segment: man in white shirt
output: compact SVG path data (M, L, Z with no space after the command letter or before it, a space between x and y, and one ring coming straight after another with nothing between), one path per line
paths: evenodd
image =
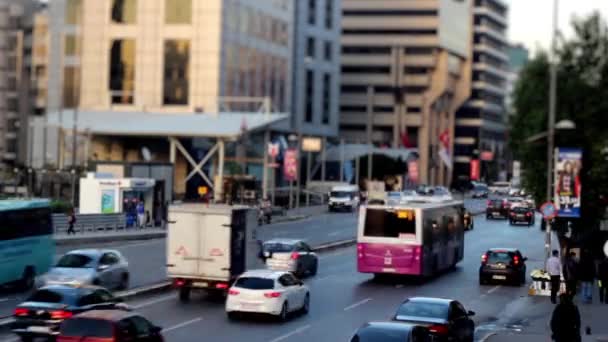
M559 254L558 250L552 250L552 256L547 260L546 265L546 272L550 275L551 281L551 302L554 304L558 303L556 301L557 294L560 288L561 280L561 275L562 267L561 262L559 258Z

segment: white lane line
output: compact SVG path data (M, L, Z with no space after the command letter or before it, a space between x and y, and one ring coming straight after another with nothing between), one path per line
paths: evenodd
M353 309L366 303L372 300L372 298L367 298L363 300L362 300L351 305L343 309L344 311L348 311Z
M117 249L123 249L135 247L139 247L152 245L157 244L163 244L165 243L164 239L160 240L153 240L145 242L136 243L130 244L129 243L122 245L110 245Z
M172 295L168 295L144 302L137 305L133 306L135 309L139 309L156 304L170 300L175 298L175 294L170 294Z
M176 325L163 329L162 332L165 333L184 327L191 324L196 323L202 320L203 318L201 317L200 317L184 322L180 323Z
M501 285L498 285L496 286L491 289L487 291L487 294L491 294L496 291L500 289L501 287Z
M312 326L310 325L306 325L291 331L291 332L284 335L278 337L270 341L271 342L277 342L282 341L292 336L299 334L308 329Z
M21 338L20 337L16 337L16 338L9 339L7 340L3 340L6 342L16 342L21 341Z
M11 300L11 298L0 298L0 302L3 302Z

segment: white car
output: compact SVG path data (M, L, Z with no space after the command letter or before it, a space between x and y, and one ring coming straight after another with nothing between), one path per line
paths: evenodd
M286 321L290 313L296 312L300 312L304 314L308 313L310 304L310 292L308 287L300 280L288 272L265 270L254 270L243 273L229 290L225 308L228 318L232 320L237 318L238 314L251 313L269 314L275 316L282 321Z

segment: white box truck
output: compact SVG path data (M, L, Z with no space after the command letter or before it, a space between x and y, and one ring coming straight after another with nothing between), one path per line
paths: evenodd
M257 220L257 212L249 207L221 205L191 204L177 204L169 207L168 219L167 250L167 264L168 276L179 290L179 296L181 301L189 301L191 290L204 290L213 294L225 294L234 279L245 271L265 267L261 255L261 245L256 238Z

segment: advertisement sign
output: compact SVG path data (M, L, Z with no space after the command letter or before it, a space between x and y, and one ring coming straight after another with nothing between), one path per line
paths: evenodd
M101 203L101 213L106 214L115 213L115 190L102 190Z
M581 192L580 172L582 165L582 150L574 148L557 148L555 155L554 192L557 211L557 217L580 218Z
M306 137L302 139L302 151L307 152L320 152L322 148L322 142L321 138Z
M279 152L279 144L277 143L269 143L268 146L268 155L273 158L275 158L278 156Z
M284 162L284 176L285 180L290 181L295 181L297 178L298 156L297 150L291 148L285 151Z
M517 161L513 161L512 172L512 178L511 182L512 186L516 186L516 187L521 185L521 162Z
M482 151L480 155L480 159L484 161L493 161L494 159L494 153L490 151Z
M419 177L418 160L408 161L408 177L410 181L414 183L418 183Z
M473 181L478 181L480 178L480 162L478 159L474 159L470 161L470 180Z

